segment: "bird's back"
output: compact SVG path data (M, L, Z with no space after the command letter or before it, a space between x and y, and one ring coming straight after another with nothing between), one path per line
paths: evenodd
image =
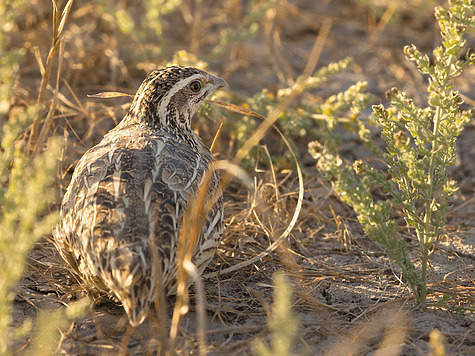
M132 324L136 325L142 322L157 289L156 282L162 279L165 292L169 294L175 293L176 273L175 252L182 221L187 205L195 196L204 175L213 159L212 155L197 135L193 144L165 131L147 129L137 124L119 126L113 130L96 146L90 149L79 161L63 201L61 212L62 221L55 233L55 240L62 255L79 275L95 290L106 293L122 302ZM216 250L222 230L223 202L217 173L213 173L208 193L218 190L216 202L205 220L195 251L195 263L200 271L205 268ZM162 278L157 279L153 263L161 263ZM158 259L153 257L151 246L158 250Z

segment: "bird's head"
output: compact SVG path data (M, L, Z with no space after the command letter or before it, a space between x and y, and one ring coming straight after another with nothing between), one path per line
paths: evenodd
M205 99L209 95L217 89L228 86L224 79L211 75L201 70L192 67L178 66L172 66L153 71L149 75L143 82L136 94L129 111L128 117L155 128L162 128L172 132L179 132L191 130L191 119Z

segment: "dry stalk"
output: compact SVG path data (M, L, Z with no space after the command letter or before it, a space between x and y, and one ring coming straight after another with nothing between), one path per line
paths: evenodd
M63 41L61 34L71 9L74 0L69 0L65 6L60 17L59 15L59 11L55 0L52 0L53 10L53 36L52 43L46 61L46 65L43 65L39 52L35 49L35 56L38 62L42 77L37 102L38 105L43 103L50 75L54 57L62 45ZM33 122L29 141L29 149L31 153L36 147L36 141L39 129L41 118L37 117ZM59 61L63 61L61 57ZM58 74L59 76L59 69Z
M156 355L165 355L167 348L167 332L166 328L167 322L167 304L163 287L163 282L162 265L161 260L158 254L158 250L155 244L155 232L156 222L158 219L159 205L155 205L154 222L152 225L152 230L149 237L149 243L151 247L153 264L152 265L154 269L152 273L153 273L155 281L155 289L154 294L155 298L154 303L158 321L158 330L160 338L159 343L159 348Z
M134 95L129 94L121 92L111 91L109 92L102 92L95 94L88 94L87 97L94 98L106 99L111 98L128 96L126 97L134 97Z
M210 151L213 152L215 145L220 134L222 129L223 123L222 121L220 124L210 147Z
M53 119L56 109L58 103L59 83L64 55L64 42L61 38L58 42L59 44L59 59L57 73L56 83L52 102L43 126L38 138L36 142L36 136L33 140L33 131L34 125L40 118L40 116L36 117L36 118L33 124L32 132L30 138L30 144L35 145L29 147L33 149L31 156L31 160L39 153L43 146L46 140L47 134L53 121Z
M135 329L135 327L127 323L127 327L122 338L119 348L118 352L118 356L124 356L128 354L128 345L130 341L130 339Z
M211 278L236 271L254 263L276 250L279 245L286 239L292 230L296 223L301 210L304 195L303 176L295 153L285 137L278 128L271 124L281 137L291 154L295 162L299 181L299 191L297 203L293 216L289 224L282 234L278 237L275 240L266 250L247 260L222 270L204 275L204 278ZM248 115L251 115L263 119L265 124L269 120L258 114L250 110L226 103L212 101L212 103L227 109ZM223 186L229 183L230 177L228 173L223 179ZM241 158L237 157L242 150L242 148L237 154L233 162L240 161L244 156ZM249 145L249 149L253 146ZM264 126L262 125L257 130ZM253 138L251 137L248 142Z
M231 104L218 101L207 101L231 111L253 116L262 119L263 121L250 138L245 143L236 154L233 160L233 164L239 164L248 153L252 147L258 143L272 126L279 134L291 153L296 165L296 168L299 180L299 193L296 208L293 216L289 224L283 233L265 250L252 258L220 271L206 274L204 277L209 278L228 273L241 269L254 263L273 252L291 232L297 221L302 206L304 194L303 177L296 155L285 137L278 128L274 125L282 113L301 92L299 86L295 85L288 96L283 99L279 106L274 109L267 118L251 110L242 108ZM332 24L331 20L324 20L318 36L317 37L301 77L303 82L314 72L317 65L325 42L329 34ZM229 183L230 175L228 174L222 179L222 185L225 186Z
M276 176L275 171L270 153L267 147L268 146L262 146L262 148L266 154L270 167L271 174L272 176L272 180L274 188L275 193L276 201L279 201L280 197L279 189L278 189Z
M390 2L387 7L379 22L377 23L376 28L372 31L368 44L372 46L380 33L383 32L398 9L400 5L396 2Z
M174 354L176 339L178 331L178 327L181 317L188 312L188 278L185 266L193 263L191 261L201 229L209 211L214 204L210 204L210 202L215 203L218 197L218 191L213 192L212 197L205 203L206 197L211 176L214 172L209 168L206 172L195 199L188 205L183 220L183 224L179 234L178 244L176 256L177 270L177 297L173 313L170 334L169 351L172 356ZM198 299L205 299L201 295ZM203 325L198 325L198 327L203 327Z
M186 271L191 277L195 285L196 289L196 304L198 320L198 326L197 330L199 346L199 356L206 356L206 337L205 333L206 327L206 313L205 309L204 288L203 282L200 275L198 273L194 264L189 261L184 261L183 266Z
M200 277L196 271L196 266L192 263L192 259L200 232L208 214L217 201L220 190L215 190L211 197L207 197L210 180L215 171L219 169L225 169L232 174L243 179L244 182L249 184L250 179L244 171L238 166L226 161L219 161L213 163L206 172L199 188L196 196L186 209L182 227L179 233L178 245L176 254L177 272L177 296L172 317L169 340L169 354L173 355L174 353L179 323L182 316L188 312L188 275L191 276L196 286L198 315L198 336L200 344L200 355L206 355L206 339L205 341L206 330L204 289Z

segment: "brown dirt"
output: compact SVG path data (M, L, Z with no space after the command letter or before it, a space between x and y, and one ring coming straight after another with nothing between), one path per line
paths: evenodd
M464 131L458 143L458 160L451 172L460 185L447 225L430 259L429 287L432 292L426 306L416 306L398 270L376 245L365 236L351 209L337 200L329 183L321 179L310 156L301 158L305 174L305 199L298 223L289 238L277 252L250 266L215 280L205 280L207 317L207 349L210 354L251 354L253 339L269 337L266 321L271 309L273 296L272 273L282 269L290 276L294 289L293 307L300 321L298 348L309 348L311 354L374 354L387 333L402 333L400 354L409 355L427 354L430 330L437 329L443 334L448 355L475 355L475 336L473 331L475 212L475 151L473 147L475 127L472 122ZM195 2L185 1L184 9L166 17L164 23L167 59L176 50L198 48L196 55L210 63L209 70L226 78L232 91L245 97L267 88L271 91L287 86L285 80L301 74L323 20L330 19L333 25L319 61L319 67L348 56L356 61L353 70L337 76L330 84L312 94L317 98L326 98L358 80L367 80L376 102L386 103L383 93L394 86L406 91L419 103L426 97L425 80L403 56L402 47L413 42L423 51L429 51L440 42L432 9L423 10L421 1L408 1L389 25L378 28L379 17L356 2L339 0L315 1L308 0L282 1L273 21L273 13L266 16L257 35L232 47L222 56L210 56L210 49L217 44L219 31L227 25L238 25L245 7L238 1L223 1L220 5L204 0L202 4L203 22L195 42L190 41L190 25L185 22L187 11L197 6ZM123 117L128 100L91 101L85 95L111 89L133 92L145 75L144 69L162 65L165 60L141 58L139 44L128 44L124 37L98 18L95 2L77 0L65 31L67 42L63 77L85 107L83 111L64 104L55 122L55 133L67 136L67 147L62 165L63 179L59 181L63 190L76 160ZM95 305L64 332L58 353L67 355L147 354L157 353L158 333L154 315L135 330L129 328L122 308L106 301ZM29 257L29 269L19 285L14 303L13 326L19 326L28 318L35 318L39 310L56 309L85 294L75 278L68 273L49 240L39 242ZM226 229L221 248L208 270L218 270L248 259L266 248L271 241L253 214L249 214L251 197L236 180L226 190ZM50 8L39 1L32 1L31 12L20 17L17 31L12 38L12 45L29 50L21 67L16 104L34 101L41 76L31 48L38 45L44 58L49 47L50 29ZM271 239L284 229L295 208L297 184L295 175L278 174L279 198L277 204L271 173L253 172L263 200L256 210L261 221L271 232ZM182 321L177 348L179 354L197 354L196 314L192 287L191 310ZM462 94L473 100L475 73L473 69L457 82ZM417 259L417 242L412 232L401 222L399 234L407 242L411 256ZM207 143L211 141L217 124L201 118L198 124ZM343 154L352 159L361 150L356 142L350 141L343 148ZM131 1L119 1L135 18L141 18L140 8ZM225 157L235 152L222 141L217 150ZM28 336L13 342L14 349L22 349L31 340ZM77 104L64 84L60 90L68 99ZM173 297L167 307L171 314Z

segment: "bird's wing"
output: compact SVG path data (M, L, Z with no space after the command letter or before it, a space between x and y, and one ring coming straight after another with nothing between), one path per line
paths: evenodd
M158 257L163 273L163 286L175 280L175 249L181 222L187 203L195 194L205 170L211 161L211 155L203 155L169 137L159 137L152 140L143 138L131 139L123 136L112 142L105 140L87 152L78 164L64 199L62 210L63 225L61 230L81 275L99 289L112 291L121 301L131 320L140 323L153 297L155 286L153 262ZM156 248L157 256L152 256L150 246L151 242ZM203 229L210 229L209 223Z

